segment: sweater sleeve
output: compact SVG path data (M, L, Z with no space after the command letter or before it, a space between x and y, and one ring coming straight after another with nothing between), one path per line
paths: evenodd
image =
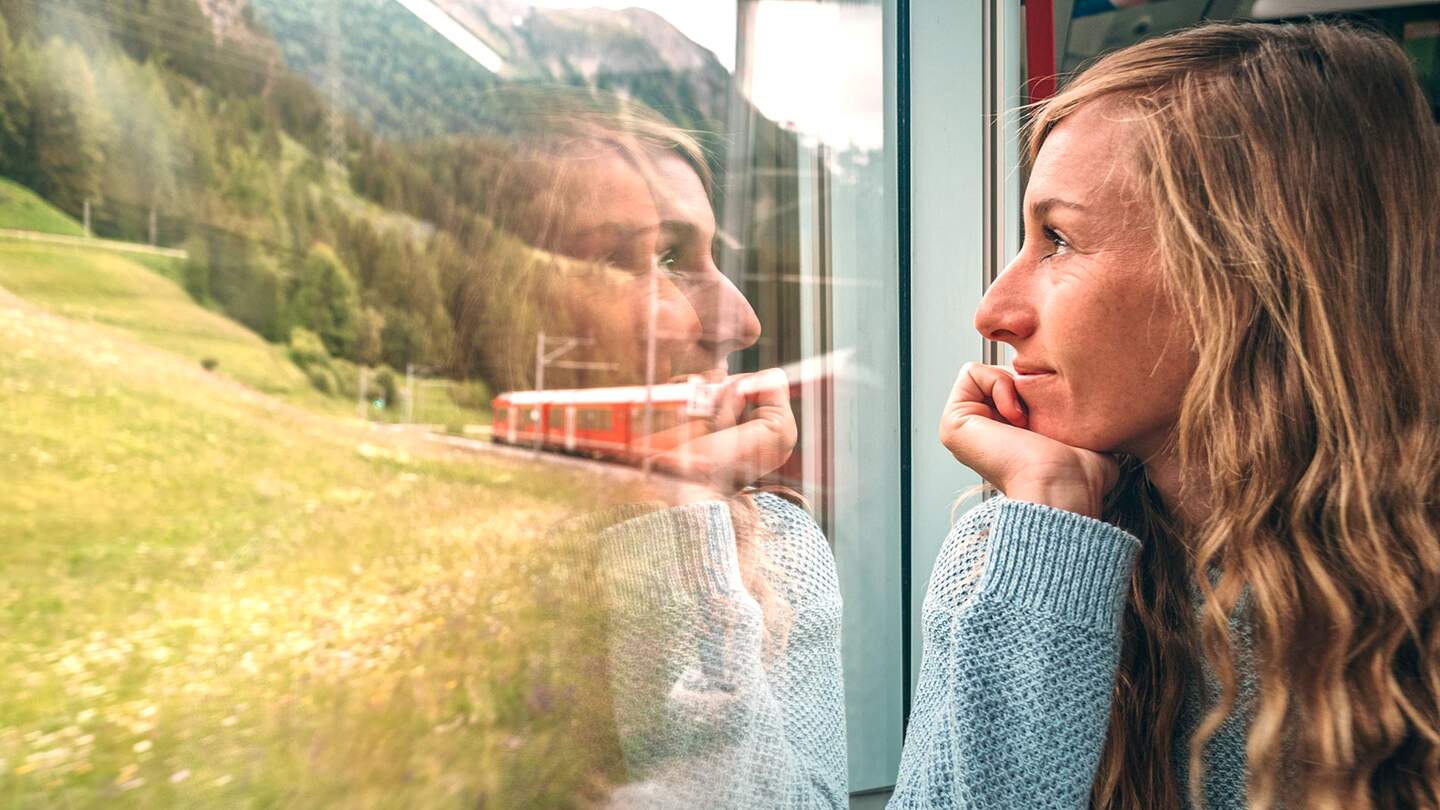
M1119 629L1139 543L1132 535L1100 521L1044 506L996 498L972 509L957 524L942 547L922 609L924 644L921 670L891 808L1086 808L1105 737L1119 652Z
M804 512L780 498L755 496L764 528L757 539L763 554L759 564L771 587L764 610L743 584L730 508L718 501L660 510L612 526L600 535L601 581L610 616L610 667L617 726L632 782L611 798L614 807L839 808L847 803L845 738L839 640L840 600L833 556L820 531Z

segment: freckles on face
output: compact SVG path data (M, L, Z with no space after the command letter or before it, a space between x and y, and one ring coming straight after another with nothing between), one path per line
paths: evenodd
M1037 158L1026 193L1025 244L1020 254L990 288L976 317L977 328L988 337L1013 347L1018 389L1028 409L1030 429L1071 445L1104 452L1120 451L1145 456L1160 450L1178 418L1180 401L1195 364L1187 330L1164 292L1150 211L1141 201L1133 148L1136 131L1119 106L1092 101L1062 121L1048 136Z

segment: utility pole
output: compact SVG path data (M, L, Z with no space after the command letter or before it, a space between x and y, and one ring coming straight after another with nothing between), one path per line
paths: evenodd
M406 391L405 424L413 424L414 408L414 363L407 363L406 368Z
M149 212L149 244L154 247L157 243L158 231L158 220L156 207L152 205Z
M643 441L642 471L647 479L651 472L651 437L653 425L652 390L655 372L656 358L656 333L658 314L658 273L650 272L649 306L647 318L645 392L643 415L644 436Z
M357 396L357 416L362 420L368 421L368 387L371 370L363 367L359 371L358 389Z
M546 352L546 333L542 330L537 335L536 364L535 384L537 392L544 392L544 374L548 358ZM540 422L543 415L543 409L537 404L532 407L530 416L535 420L535 436L534 449L537 454L542 450L544 427ZM568 344L563 348L568 350Z
M83 229L85 238L89 238L92 236L91 227L91 200L87 197L83 203Z
M548 336L544 331L540 331L536 338L535 375L535 389L537 393L545 391L545 371L547 367L575 370L613 371L619 368L618 363L598 361L580 361L562 360L558 358L581 346L589 346L594 344L593 338L585 337L566 337ZM532 415L537 421L537 432L535 448L538 453L543 445L544 426L539 424L541 410L537 405L532 411ZM549 348L552 342L559 344L556 348Z

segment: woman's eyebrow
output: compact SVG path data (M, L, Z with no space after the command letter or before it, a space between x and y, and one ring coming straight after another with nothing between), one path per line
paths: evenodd
M663 231L668 233L679 239L684 239L692 237L699 232L699 228L695 223L685 220L672 218L662 221L660 226Z
M658 227L654 224L639 224L610 221L598 224L578 231L574 236L581 237L588 237L594 235L623 240L630 239L655 231Z
M1054 208L1062 208L1082 212L1087 210L1083 204L1057 197L1049 197L1038 201L1031 206L1031 216L1035 219L1041 219Z

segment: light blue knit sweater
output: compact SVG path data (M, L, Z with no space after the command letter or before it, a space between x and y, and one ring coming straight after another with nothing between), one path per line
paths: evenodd
M833 557L820 531L802 510L775 496L758 495L768 576L790 611L785 642L766 649L762 611L742 583L730 513L723 502L656 511L611 527L602 537L604 588L612 609L611 669L615 682L617 720L633 781L613 796L614 807L839 808L846 805L846 766L839 630L840 601ZM1106 731L1119 651L1120 623L1139 543L1133 536L1106 523L1047 507L997 497L971 510L954 526L936 562L923 608L924 654L891 808L1086 808ZM1244 737L1240 724L1228 723L1207 748L1206 807L1224 810L1244 806ZM1214 695L1213 684L1194 684L1180 732L1187 735Z

